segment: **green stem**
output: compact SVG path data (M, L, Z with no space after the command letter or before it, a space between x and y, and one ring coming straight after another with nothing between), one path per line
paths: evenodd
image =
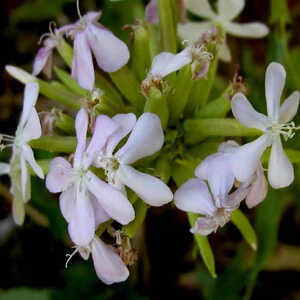
M77 141L76 137L68 136L42 136L41 138L33 140L28 144L34 149L47 150L45 151L54 152L71 153L75 152Z
M145 100L140 91L140 85L134 74L132 72L127 66L125 66L119 70L115 72L110 74L112 80L129 102L136 107L139 112L142 112L144 106Z
M211 136L218 137L229 137L242 136L253 137L261 135L262 133L260 130L246 127L234 119L228 118L223 119L221 118L208 118L206 119L189 119L184 122L185 140L186 144L195 144L199 142L207 137Z
M164 51L175 53L177 52L177 36L175 28L173 12L172 1L175 1L173 0L158 0L159 20L161 39L162 46Z
M72 64L73 56L73 49L62 37L61 40L58 44L56 48L60 55L68 66L71 68Z
M61 130L65 133L71 135L75 135L75 122L73 118L61 112L60 111L55 119L55 127Z

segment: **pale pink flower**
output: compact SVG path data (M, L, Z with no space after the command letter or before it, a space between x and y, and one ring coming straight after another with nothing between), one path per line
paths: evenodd
M61 30L74 38L74 55L72 65L72 75L78 82L81 87L91 90L94 88L94 82L95 78L92 54L93 53L99 67L106 72L114 72L126 65L129 59L129 50L125 43L119 39L109 30L97 22L101 15L101 12L90 12L82 17L76 23L62 27Z
M164 135L161 126L160 119L154 113L143 113L137 121L134 114L119 114L111 119L120 126L118 131L108 138L106 146L98 156L94 163L96 166L104 169L109 183L126 193L125 186L129 187L132 190L144 201L151 206L160 206L170 202L173 198L173 194L167 185L157 178L148 174L138 171L130 165L141 159L149 156L161 149L164 141ZM131 133L125 145L115 152L116 147L122 139L130 133Z
M154 24L158 24L159 22L158 9L158 5L157 0L151 0L146 7L146 12L145 10L146 18L150 23Z
M66 220L69 224L68 228L70 236L73 242L80 246L86 246L90 243L94 236L95 230L99 224L111 218L124 225L133 220L135 215L133 207L125 196L119 191L99 178L88 169L97 156L109 137L118 129L118 125L105 115L98 116L95 123L94 133L88 146L86 144L86 138L88 127L88 113L82 108L76 116L75 126L78 143L74 156L73 167L65 158L59 157L52 160L46 180L46 185L49 191L55 193L62 192L60 196L60 205L61 211Z
M111 284L125 281L129 275L129 271L125 264L112 246L106 244L99 238L95 235L91 241L87 246L75 246L76 250L69 256L66 266L70 259L78 252L84 260L88 260L91 253L95 270L97 274L98 278L106 284L110 285Z

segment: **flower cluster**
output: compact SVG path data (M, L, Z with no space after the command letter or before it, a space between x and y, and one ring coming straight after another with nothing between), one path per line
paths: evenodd
M184 40L178 53L165 48L162 52L155 51L150 55L149 27L161 26L161 33L165 31L161 2L151 0L146 9L146 19L139 23L139 31L133 32L132 49L98 22L102 12L90 12L82 17L78 8L79 21L56 29L50 28L50 33L43 36L43 46L38 52L34 62L32 75L12 66L7 67L8 72L25 84L23 111L14 137L4 134L0 135L1 147L12 146L12 155L9 163L0 163L0 175L9 174L11 181L11 192L13 196L13 215L17 224L23 224L25 215L25 205L30 199L30 174L35 174L43 180L46 172L46 187L52 193L59 193L59 204L61 212L68 225L68 232L75 249L68 260L77 252L87 261L91 253L97 275L106 285L126 280L129 275L128 267L132 260L131 247L127 248L119 242L114 246L102 236L103 231L122 227L127 240L126 225L136 223L140 227L144 217L135 207L134 201L141 201L144 212L149 206L158 207L170 203L173 199L176 207L197 217L191 228L192 234L208 235L229 222L233 213L244 199L248 208L253 208L264 200L269 188L262 164L261 157L267 147L272 146L268 169L268 181L273 188L284 188L294 181L293 166L282 149L281 134L285 140L292 138L298 128L293 121L299 107L299 91L294 92L279 106L286 76L284 67L278 63L272 63L267 67L265 84L268 116L257 112L243 94L230 88L232 99L222 98L206 104L217 67L218 57L230 61L230 52L225 42L225 33L243 37L264 37L268 32L267 26L259 23L240 24L232 22L245 6L244 0L219 0L217 4L218 14L213 11L207 0L185 0L180 7L209 20L208 22L189 22L178 25L178 34ZM195 177L179 182L173 174L173 165L189 151L185 119L200 120L203 115L216 116L216 103L225 107L224 118L231 108L237 126L257 129L257 139L242 146L232 140L220 144L216 153L211 153L195 167ZM59 115L51 112L51 131L58 127L68 134L77 133L73 151L63 151L56 143L57 135L51 136L52 146L43 144L41 126L35 106L40 88L41 93L77 110L75 120L70 116L58 121ZM57 74L63 84L53 85L35 77L43 70L50 76L54 48L58 51L71 68L71 76L64 70ZM66 152L71 156L56 156L43 171L35 159L31 146L57 153ZM69 38L74 41L73 50L64 38ZM145 44L149 47L142 53L135 49L141 49ZM172 176L179 189L172 184L168 185ZM93 66L93 55L100 71ZM131 69L126 65L131 55ZM93 115L91 116L89 105L93 105ZM141 74L145 74L141 81L136 78Z

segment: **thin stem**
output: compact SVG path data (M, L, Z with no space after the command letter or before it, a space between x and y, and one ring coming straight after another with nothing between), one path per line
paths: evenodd
M81 20L82 18L82 16L80 11L79 0L76 1L77 11L78 15Z

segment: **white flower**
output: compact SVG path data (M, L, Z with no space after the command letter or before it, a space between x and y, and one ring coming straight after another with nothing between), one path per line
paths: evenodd
M241 24L231 21L238 16L245 6L245 0L218 0L217 5L218 14L213 11L208 0L185 0L185 5L188 10L197 16L202 17L208 20L203 22L189 22L185 24L179 24L178 30L180 38L195 42L212 26L220 26L224 32L238 37L255 38L260 38L266 36L269 32L268 28L264 24L257 22ZM229 62L231 59L231 54L226 42L220 47L219 55L220 59Z
M238 180L243 182L248 180L254 173L259 163L261 155L267 147L272 145L271 153L268 170L268 178L270 183L273 188L281 188L290 185L294 179L294 172L293 167L283 150L280 134L286 139L294 137L294 131L298 129L291 120L295 117L299 104L299 93L297 90L287 98L280 107L280 101L286 78L286 72L282 65L278 63L272 63L267 67L265 82L265 88L268 116L256 112L252 106L243 94L239 93L234 96L232 100L232 111L236 119L241 123L250 128L256 128L261 130L265 133L256 140L241 147L237 150L234 157L231 162L234 174Z
M94 163L97 167L101 167L105 170L108 182L124 192L126 194L124 185L128 187L132 190L143 200L148 204L152 206L160 206L170 202L173 198L173 194L167 185L157 178L148 174L140 172L130 166L140 159L151 155L161 149L164 141L164 135L161 126L160 120L155 114L149 113L143 113L137 121L134 114L119 114L112 118L121 128L108 139L106 147L100 154ZM114 154L114 151L119 142L132 131L125 145Z
M37 83L28 83L25 87L23 109L19 123L14 137L5 134L0 135L1 142L3 141L8 143L7 146L11 146L13 151L9 164L1 163L0 166L0 174L9 174L11 179L11 192L14 196L13 205L13 216L16 223L20 225L23 224L25 215L25 209L24 204L29 201L31 197L30 178L27 164L29 164L38 177L42 179L45 177L41 168L36 162L32 150L28 144L28 142L41 136L41 127L39 118L36 109L34 107L38 97L39 87Z

